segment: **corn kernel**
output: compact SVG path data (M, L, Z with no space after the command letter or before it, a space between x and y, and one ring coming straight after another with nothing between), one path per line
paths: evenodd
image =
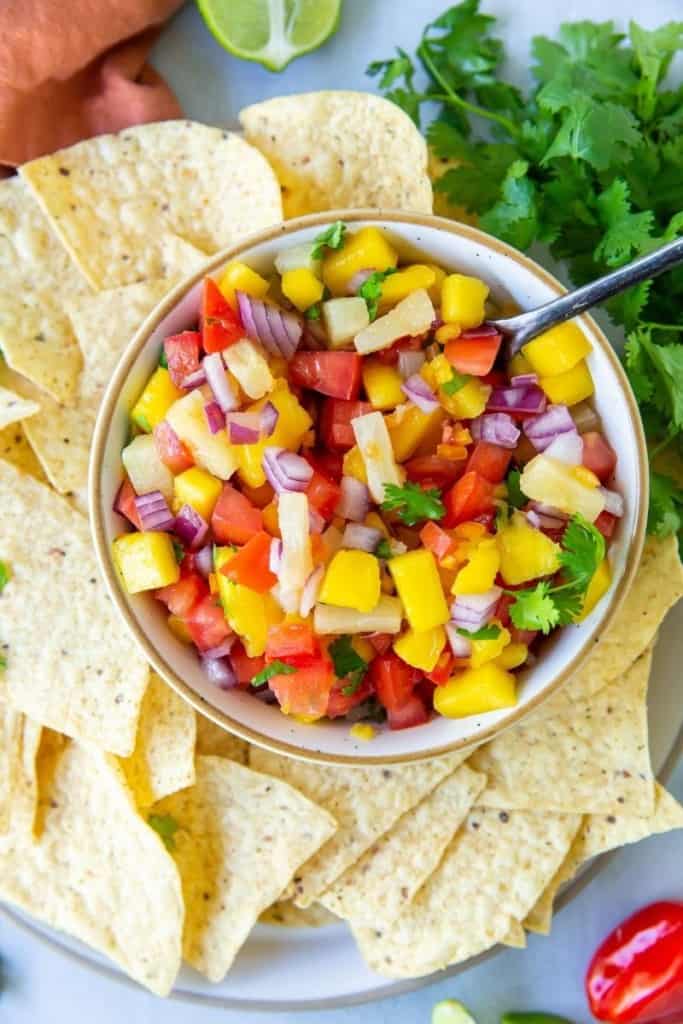
M310 269L301 268L287 271L282 275L281 286L283 294L302 312L319 301L323 297L324 288L323 284Z
M226 266L218 282L219 289L233 308L237 309L237 300L234 292L239 290L252 297L258 299L263 299L269 288L269 281L258 274L243 262L233 261Z
M442 287L441 315L445 321L458 323L464 329L477 326L485 319L485 303L489 293L489 287L480 279L465 275L457 274L451 274L445 278Z
M444 345L449 341L453 340L459 337L462 332L462 329L458 323L446 323L439 327L435 333L435 339L439 344Z
M375 728L369 723L355 723L348 732L353 738L363 742L371 741L375 736Z

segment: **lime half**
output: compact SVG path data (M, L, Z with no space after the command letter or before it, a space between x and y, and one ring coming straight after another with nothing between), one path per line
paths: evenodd
M342 0L197 0L198 6L209 29L222 46L237 57L260 63L272 71L281 71L295 58L317 48L329 38L337 28Z

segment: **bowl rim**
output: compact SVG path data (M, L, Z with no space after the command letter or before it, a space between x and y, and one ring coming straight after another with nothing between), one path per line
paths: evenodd
M369 754L334 754L310 750L268 736L237 721L208 702L183 679L155 646L125 599L105 536L102 482L105 446L121 391L132 368L153 331L197 282L246 250L303 229L340 221L351 224L371 220L387 225L402 224L434 229L467 239L486 249L511 259L550 288L557 297L568 291L550 272L508 244L472 226L432 214L374 208L324 211L293 218L249 235L212 256L170 290L144 320L124 350L107 387L96 418L89 462L88 491L89 519L97 562L110 596L118 612L153 669L199 713L235 736L275 753L311 763L365 767L416 763L482 745L521 721L561 689L584 663L596 639L610 626L631 587L644 547L649 491L649 466L646 443L637 403L617 353L596 321L586 313L577 318L597 341L624 396L637 450L635 499L637 503L635 527L628 546L623 574L613 589L603 619L589 632L578 652L536 696L512 711L505 721L481 730L478 734L417 752L376 756Z

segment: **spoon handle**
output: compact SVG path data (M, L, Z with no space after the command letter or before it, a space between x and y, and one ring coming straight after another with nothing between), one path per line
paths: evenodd
M673 241L636 260L600 278L532 310L513 317L491 321L509 339L512 353L518 351L521 346L552 326L574 317L610 297L644 280L657 276L683 261L683 238L678 238Z

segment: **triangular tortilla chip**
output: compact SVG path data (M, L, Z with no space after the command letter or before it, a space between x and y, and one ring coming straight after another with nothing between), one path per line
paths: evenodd
M18 394L0 385L0 429L32 416L39 411L40 405L36 402L24 398Z
M249 756L249 745L238 737L230 733L203 715L196 714L196 753L204 755L212 755L224 757L244 765L248 764Z
M30 475L44 483L48 482L37 458L25 435L23 429L20 424L15 424L0 431L0 458L10 463L21 471Z
M38 797L36 758L41 735L41 727L0 700L0 834L7 832L12 817L14 828L30 834L32 830ZM18 821L18 810L25 812L24 820Z

